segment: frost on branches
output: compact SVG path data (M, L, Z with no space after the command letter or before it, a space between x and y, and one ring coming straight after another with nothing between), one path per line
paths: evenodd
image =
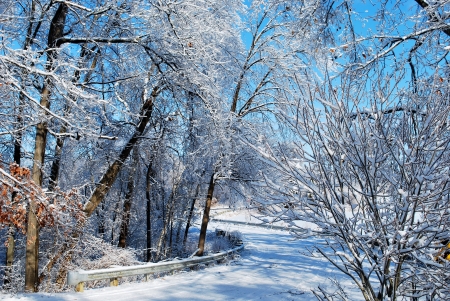
M448 46L450 42L448 1L392 1L359 3L344 1L333 2L323 22L324 42L329 45L328 53L318 51L314 57L313 70L298 73L293 84L298 90L289 108L279 108L278 117L288 129L280 140L280 133L270 133L272 137L263 139L261 134L246 143L260 153L262 162L272 169L262 177L268 189L261 204L267 214L277 219L284 219L295 223L299 220L314 223L325 241L311 254L326 258L337 268L353 280L366 300L448 300L450 279L448 253L450 217L449 173L450 169L449 84ZM345 288L340 287L332 294L320 286L315 295L321 300L346 300Z
M11 163L9 175L4 169L0 170L1 191L0 204L0 222L2 226L13 226L20 230L24 235L26 232L26 209L28 201L32 200L36 201L36 215L38 219L40 227L56 227L61 230L69 231L80 221L84 219L84 215L79 197L75 190L66 193L61 191L56 191L48 194L33 182L30 176L30 170Z
M450 140L448 83L437 76L432 82L418 86L419 93L373 98L364 86L357 88L349 82L343 82L341 92L313 86L306 92L311 99L295 107L295 112L285 112L285 117L293 132L291 142L273 147L266 145L258 149L267 163L280 174L279 181L266 180L267 186L273 190L284 191L284 197L265 205L265 213L293 222L299 220L314 223L318 228L318 234L324 238L324 243L316 246L313 255L326 258L338 269L353 279L366 300L417 300L421 297L431 300L445 300L449 295L449 267L448 252L450 217ZM332 297L319 288L316 296L327 299ZM377 91L387 91L387 86L378 86Z
M33 182L30 175L30 170L14 163L10 165L9 173L0 167L0 227L4 228L17 229L24 236L18 237L20 234L15 235L15 241L21 244L26 244L27 218L27 209L30 201L34 201L36 205L35 213L41 231L49 232L51 239L48 241L44 239L43 245L44 253L50 252L59 244L63 242L79 227L84 223L85 218L80 197L76 190L72 190L68 192L64 192L58 189L51 192L45 191ZM13 266L7 268L5 276L5 287L15 291L23 286L22 282L23 268L21 260L23 250L23 246L17 247L16 261ZM4 244L8 247L10 240L6 240Z

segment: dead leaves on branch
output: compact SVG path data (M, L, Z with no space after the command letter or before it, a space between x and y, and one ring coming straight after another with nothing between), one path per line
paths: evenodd
M74 190L67 192L56 190L50 193L43 190L32 181L30 170L13 163L9 169L9 177L4 171L0 176L0 227L9 226L14 226L24 234L26 233L27 217L27 207L30 201L35 202L35 211L40 227L56 227L68 231L80 221L86 218L82 210L83 207L78 193Z

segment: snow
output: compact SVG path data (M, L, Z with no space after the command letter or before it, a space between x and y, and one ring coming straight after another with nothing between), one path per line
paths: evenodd
M287 231L272 230L243 225L219 224L211 221L208 229L213 230L217 227L228 231L239 230L242 234L246 249L240 253L240 258L225 264L217 265L196 271L184 272L140 283L128 283L115 287L107 287L99 289L88 289L81 293L74 293L47 294L43 293L11 295L0 295L0 300L5 301L17 300L26 301L51 301L62 300L66 301L103 300L248 300L315 300L311 290L320 286L330 290L334 289L331 279L336 279L343 284L349 296L349 300L363 300L356 287L353 283L330 265L325 259L318 257L311 257L307 250L312 247L314 243L320 242L320 239L293 240ZM236 220L246 219L245 212L234 213Z
M249 223L254 224L267 224L286 227L290 227L297 226L303 228L309 228L313 230L318 230L317 226L309 222L297 220L291 221L282 221L273 217L268 217L260 213L255 209L235 211L222 209L218 209L214 210L211 210L211 215L213 219L215 218L223 220L236 221Z

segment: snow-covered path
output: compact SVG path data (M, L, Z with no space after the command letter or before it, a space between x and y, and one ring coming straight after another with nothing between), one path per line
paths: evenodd
M238 229L244 234L245 249L241 254L241 260L225 265L218 265L198 271L181 273L153 280L146 283L129 283L117 287L87 290L83 293L45 294L25 294L14 297L6 296L0 296L0 300L48 300L75 300L79 301L88 300L220 300L315 300L311 290L320 285L328 288L331 281L327 278L343 278L340 274L335 273L331 266L322 259L312 258L304 255L305 248L313 244L313 240L292 241L292 237L286 232L245 226L221 225L222 229L231 230ZM347 279L344 283L350 290L350 300L361 299ZM209 229L214 229L217 224L212 223Z

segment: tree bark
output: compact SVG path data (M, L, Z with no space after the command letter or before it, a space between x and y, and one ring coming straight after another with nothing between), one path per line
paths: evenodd
M6 264L5 273L4 284L9 284L12 272L12 266L14 262L15 248L15 236L16 230L14 225L10 225L9 230L8 228L7 249ZM23 132L19 131L14 141L14 161L17 165L21 166L21 151L22 133ZM16 117L19 127L22 123L22 110L20 105L19 114L17 118ZM12 194L11 200L13 204L17 193L14 191Z
M7 247L5 275L4 282L5 285L10 283L11 282L12 272L12 267L14 262L15 244L15 226L11 225L8 230Z
M38 270L39 232L39 225L36 214L36 201L30 198L28 209L27 236L25 270L25 291L30 292L36 292L38 289ZM49 28L47 56L47 69L51 71L55 54L54 52L56 47L59 47L58 41L63 35L63 31L65 24L68 7L66 3L61 3L56 11ZM48 130L46 121L42 121L37 125L34 152L34 157L32 171L32 178L36 185L41 186L43 177L42 170L44 163L45 150ZM50 109L50 104L49 100L50 92L50 81L47 77L44 82L44 86L41 93L40 105L45 108Z
M102 209L98 209L97 207L96 214L98 221L98 236L103 239L104 239L105 229L105 223L103 213L103 204L101 208ZM102 213L100 213L100 210L102 210Z
M152 260L152 238L151 215L151 194L152 184L154 177L154 172L152 168L152 163L152 159L148 167L146 177L146 231L147 229L146 236L146 245L147 249L146 250L146 254L147 262L153 261Z
M143 133L151 117L154 101L160 91L156 86L152 92L151 96L144 104L139 115L143 116L137 126L135 132L121 152L119 156L111 166L107 170L104 174L89 200L84 207L84 211L87 217L90 217L93 212L104 198L110 189L123 165L123 164L128 157L132 149L136 144Z
M163 226L158 240L156 252L156 259L157 261L161 260L161 255L163 248L163 244L165 244L165 240L169 223L171 211L172 209L171 203L171 199L170 198L167 202L166 206L165 213L163 216L164 220L163 221Z
M192 201L190 208L188 217L184 234L183 243L183 245L185 248L188 235L188 233L191 223L191 219L192 219L195 206L195 203L198 196L200 185L201 184L197 184L195 195Z
M198 252L195 254L198 256L203 256L206 237L207 228L209 220L209 216L215 185L215 180L214 178L215 174L214 172L211 176L210 182L209 184L205 207L203 215L201 228L200 233L198 248Z
M28 209L27 236L26 251L25 274L25 291L30 292L37 292L38 272L39 227L39 226L36 214L36 202L34 199L30 199ZM35 147L32 174L32 179L38 186L42 186L42 167L44 163L44 159L47 133L47 126L46 122L42 122L37 125L36 132ZM42 94L40 103L44 108L49 108L49 96L50 92L46 85Z
M125 248L127 245L127 239L130 220L130 215L133 195L134 189L134 178L136 171L136 166L138 163L138 149L134 147L133 156L133 165L130 171L127 184L127 190L124 202L123 209L122 219L120 229L119 240L118 247Z
M12 272L12 266L14 262L15 248L15 236L16 230L14 225L10 225L10 227L8 230L7 245L7 249L6 264L5 273L4 284L10 283L10 279ZM15 162L19 167L21 164L21 147L23 134L20 130L14 140L14 153L13 157ZM23 124L22 113L23 112L22 107L23 97L24 97L22 93L20 93L19 100L19 111L16 120L19 128ZM14 203L14 200L18 192L13 191L11 198L11 202Z
M121 202L121 197L123 189L121 188L119 195L119 199L118 200L115 204L115 208L113 212L112 219L112 223L110 224L114 225L111 227L111 233L110 242L113 246L114 242L115 229L114 226L116 223L118 213L120 204Z
M170 255L169 253L169 258L172 257L173 239L173 230L174 212L174 208L171 208L170 220L170 224L169 241L169 249Z

